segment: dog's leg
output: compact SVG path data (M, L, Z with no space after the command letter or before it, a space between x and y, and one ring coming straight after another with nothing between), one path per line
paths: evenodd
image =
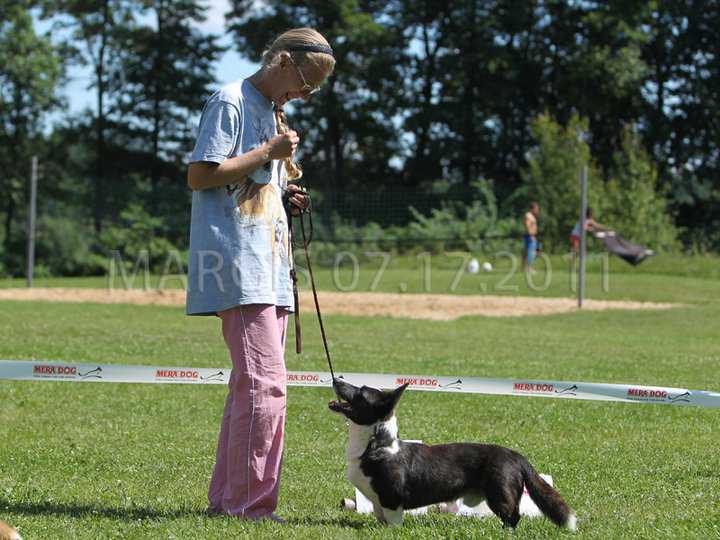
M520 519L519 508L519 500L512 500L512 497L508 493L491 496L488 496L487 501L489 507L502 521L505 527L515 528Z
M383 511L380 505L378 504L373 504L373 512L377 519L381 524L387 524Z
M519 502L514 502L510 500L497 497L488 497L487 501L488 505L495 515L501 519L505 527L515 528L520 520L520 511Z
M402 525L403 519L403 510L401 506L394 510L383 508L381 510L384 515L386 523L391 527L394 527Z

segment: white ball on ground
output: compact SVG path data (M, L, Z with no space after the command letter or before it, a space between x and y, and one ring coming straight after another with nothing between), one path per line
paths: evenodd
M491 263L489 262L485 262L482 264L482 268L485 272L489 272L492 271L493 268Z
M479 262L476 258L472 258L469 262L467 266L467 271L470 273L474 273L472 274L478 273L480 267Z

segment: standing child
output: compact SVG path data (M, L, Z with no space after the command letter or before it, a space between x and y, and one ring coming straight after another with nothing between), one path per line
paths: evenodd
M291 205L305 209L309 201L297 187L286 183L302 174L293 160L299 137L284 124L283 105L293 98L307 100L332 72L335 62L329 43L314 29L298 28L281 34L263 55L262 68L249 78L226 85L210 97L204 106L188 172L188 186L193 189L187 300L187 315L216 315L222 320L222 332L233 364L208 495L210 513L223 513L253 520L267 518L282 522L276 514L284 437L286 382L284 348L287 314L294 309L289 267L288 223L281 199L287 190Z

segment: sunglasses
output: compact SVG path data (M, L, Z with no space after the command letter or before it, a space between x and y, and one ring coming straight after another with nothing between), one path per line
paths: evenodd
M296 70L304 86L300 90L300 92L306 95L311 95L316 93L320 90L320 86L311 86L306 80L302 72L299 67L292 58L292 55L290 58L292 63Z

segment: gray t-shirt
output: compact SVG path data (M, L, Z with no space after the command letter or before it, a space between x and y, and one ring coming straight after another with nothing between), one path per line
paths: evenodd
M292 287L289 274L288 227L281 196L288 180L281 161L275 160L253 172L249 177L229 186L193 191L192 204L186 313L190 315L214 315L219 311L243 304L272 304L294 310ZM276 134L276 122L272 104L249 81L241 80L224 86L209 98L202 111L197 140L189 162L204 161L218 163L245 153L262 144Z

